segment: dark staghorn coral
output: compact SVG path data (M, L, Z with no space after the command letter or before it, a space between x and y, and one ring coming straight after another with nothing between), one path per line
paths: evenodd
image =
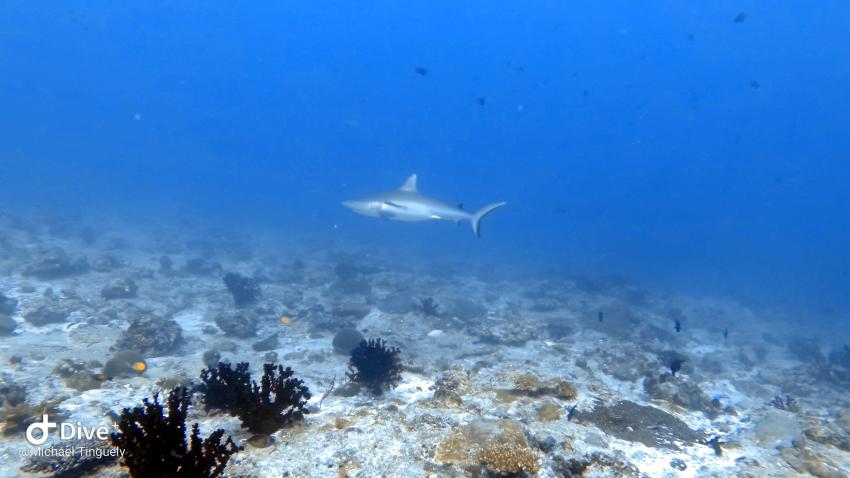
M217 369L204 369L201 374L202 384L199 389L205 394L206 409L220 409L240 418L244 427L253 433L270 434L303 419L305 413L309 413L305 408L307 401L312 396L303 381L294 377L294 373L290 368L270 363L264 365L264 373L259 384L251 379L247 363L237 364L235 371L229 363L219 363Z
M249 363L239 363L234 370L230 363L219 362L217 366L202 370L200 377L202 382L198 390L204 394L205 410L219 409L236 416L236 408L239 404L248 400L252 389L251 377L248 371Z
M418 311L422 313L425 317L439 317L442 313L441 309L438 303L431 297L419 298L417 306Z
M375 395L382 395L385 390L389 390L396 387L401 377L402 367L400 357L400 350L396 347L387 348L383 339L371 339L362 341L358 347L352 350L349 365L347 376L350 380L366 387Z
M206 477L213 478L221 475L231 456L241 449L228 437L225 443L220 443L225 433L222 429L217 430L204 440L201 439L198 423L193 425L188 446L186 439L186 426L185 422L190 398L189 393L184 387L177 387L170 392L167 400L168 416L163 416L163 407L158 401L158 394L154 396L153 403L147 399L143 400L144 407L126 408L122 411L118 426L120 432L111 434L110 442L124 453L124 463L129 469L130 477L150 477L154 476L187 478Z
M236 273L229 273L224 276L223 280L228 290L233 297L235 306L240 307L248 306L256 302L260 295L260 288L256 280L252 278L242 276Z
M264 364L264 373L259 386L255 382L252 387L252 402L241 409L239 416L242 420L242 426L254 433L262 433L269 434L303 419L304 414L309 412L304 408L311 395L302 380L293 377L294 372L290 368L272 364ZM274 402L270 399L274 393Z

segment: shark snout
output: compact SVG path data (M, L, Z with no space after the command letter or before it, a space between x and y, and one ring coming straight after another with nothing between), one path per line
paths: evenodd
M359 214L366 215L372 215L370 205L368 201L358 200L347 200L342 202L343 206L348 208L354 212Z

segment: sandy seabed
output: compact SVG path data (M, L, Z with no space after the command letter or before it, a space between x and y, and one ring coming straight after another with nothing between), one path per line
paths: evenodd
M100 450L68 457L39 454L25 441L25 427L46 412L62 422L112 427L120 411L175 386L196 384L209 356L232 362L249 362L255 376L270 359L292 368L313 393L304 422L274 433L272 446L257 448L236 417L205 412L196 395L187 422L199 424L204 435L220 427L245 449L233 456L224 473L229 477L302 476L332 477L621 476L679 477L850 476L850 352L803 339L782 320L726 298L688 296L646 290L630 282L498 270L459 263L401 264L357 245L316 247L313 240L273 237L234 238L223 235L194 235L176 226L140 232L121 224L88 225L61 219L0 216L0 393L3 435L0 439L0 476L121 476L127 473L119 457L97 463L114 450L103 443L50 439L44 447ZM348 326L400 348L404 369L399 385L378 397L347 385L348 357L331 346L335 333ZM144 372L103 380L96 378L109 358L125 348L141 349L148 367ZM238 308L221 277L230 272L255 279L261 291L258 301ZM682 368L673 376L670 365L679 360Z

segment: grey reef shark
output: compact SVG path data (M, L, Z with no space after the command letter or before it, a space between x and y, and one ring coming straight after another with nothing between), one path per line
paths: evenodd
M476 236L480 237L480 224L482 219L494 210L503 206L507 203L500 202L487 205L473 213L463 210L462 205L452 206L431 198L421 195L417 190L417 174L412 174L399 189L354 200L344 201L342 204L358 214L387 220L406 221L444 220L458 223L465 220L469 220Z

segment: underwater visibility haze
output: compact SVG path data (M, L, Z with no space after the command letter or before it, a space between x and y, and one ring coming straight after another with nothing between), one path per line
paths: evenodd
M850 470L850 3L833 0L525 2L220 2L3 1L0 5L0 451L0 477L35 476L718 476L848 476Z

